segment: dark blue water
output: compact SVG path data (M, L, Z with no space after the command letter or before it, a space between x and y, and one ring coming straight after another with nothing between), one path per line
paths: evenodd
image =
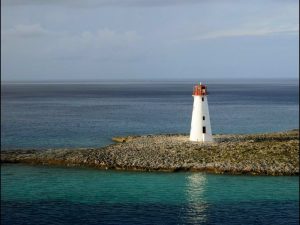
M116 135L171 133L189 133L193 99L191 95L193 82L171 82L167 83L151 82L130 83L114 82L91 84L2 84L1 103L1 147L6 149L13 148L29 148L34 147L38 148L53 147L89 147L101 146L111 143L111 137ZM284 80L282 81L272 81L216 82L208 82L209 94L208 99L213 133L250 133L279 131L298 128L299 118L298 80Z
M48 225L68 224L72 225L83 224L209 224L299 224L299 177L234 176L199 173L157 173L106 171L21 165L11 165L3 164L1 168L1 224L17 225L30 224ZM22 148L76 147L101 146L111 143L111 136L134 134L165 133L189 133L192 103L192 82L146 82L136 83L108 82L90 84L2 84L1 103L1 147L5 149ZM288 130L298 128L299 118L298 80L283 80L282 81L208 82L210 113L213 133L252 133Z

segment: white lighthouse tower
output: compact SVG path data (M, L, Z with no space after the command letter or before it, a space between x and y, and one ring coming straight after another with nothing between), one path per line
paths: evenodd
M192 141L203 142L209 142L213 141L212 136L210 121L209 111L208 107L207 94L208 94L206 85L199 84L195 86L194 85L193 96L194 99L191 126L190 137L191 142Z

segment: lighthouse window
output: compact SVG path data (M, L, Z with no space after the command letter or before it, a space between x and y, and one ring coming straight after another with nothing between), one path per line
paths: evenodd
M206 128L207 127L203 126L203 134L207 133L206 132Z
M204 101L204 97L202 97L202 101Z
M203 116L203 120L205 120L205 116Z

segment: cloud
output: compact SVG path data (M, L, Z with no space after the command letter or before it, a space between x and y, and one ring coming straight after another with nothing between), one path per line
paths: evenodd
M221 3L232 4L230 3L237 4L242 4L246 3L242 0L230 0L226 1L218 0L1 0L1 6L9 6L32 5L51 5L73 7L89 8L110 6L117 7L133 7L131 6L140 7L156 7L167 6L186 5L190 5L208 3ZM299 4L299 0L285 0L284 3L287 4ZM271 2L275 3L278 2L280 3L281 1L268 0L266 3Z
M39 24L35 24L27 25L19 24L21 25L16 25L15 27L5 30L2 31L2 34L4 39L9 38L35 38L48 35L53 34L53 32L51 32L44 28Z
M235 29L231 29L218 31L214 31L197 35L194 36L190 38L187 39L190 40L203 40L208 39L229 38L237 37L258 36L265 36L279 34L299 34L299 28L298 24L293 26L283 26L274 28L266 27L254 27Z
M86 1L80 0L51 0L47 1L39 0L2 0L1 5L6 6L30 5L63 5L73 7L92 7L115 6L119 6L123 7L130 6L138 6L145 7L162 6L180 5L193 4L197 4L202 2L205 0L84 0Z
M97 60L97 59L113 61L120 60L130 60L137 57L140 53L139 49L141 44L142 38L136 31L117 31L105 28L92 32L93 31L85 31L78 33L73 34L69 33L61 36L55 39L52 44L47 46L46 53L49 56L55 59L59 59L63 58L65 60L74 59L74 57L85 60Z
M2 31L2 37L4 40L21 39L43 38L51 36L51 37L55 36L57 37L51 41L62 41L67 46L73 44L77 46L83 46L97 48L99 47L112 46L120 47L121 46L133 44L141 39L141 35L138 35L136 31L129 31L119 32L107 28L99 29L95 31L85 31L78 33L71 33L54 31L47 29L43 27L39 24L32 24L26 25L20 24L8 29Z
M34 55L33 51L38 52L47 58L55 58L67 60L80 59L91 59L120 60L125 60L135 58L140 54L139 48L142 38L135 30L120 31L104 28L94 31L68 32L62 32L50 30L43 27L39 24L33 24L29 25L17 25L12 28L2 31L1 40L3 45L3 49L12 52L12 49L19 52L18 48L12 47L17 45L22 47L22 51Z
M82 53L88 51L99 51L99 55L102 52L114 52L122 51L124 48L133 47L141 40L141 36L138 35L136 31L129 31L119 32L109 29L105 28L103 29L99 29L93 32L91 31L84 31L80 33L76 34L68 34L61 37L58 41L57 45L62 49L68 52L78 53L80 52Z

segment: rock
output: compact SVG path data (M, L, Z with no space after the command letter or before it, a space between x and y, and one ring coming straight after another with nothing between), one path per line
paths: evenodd
M182 170L201 171L205 171L215 173L225 173L238 174L242 173L251 174L286 175L299 175L299 130L292 130L294 131L263 134L233 135L214 135L214 143L204 143L190 142L187 134L172 134L118 137L114 137L113 140L119 143L100 148L55 149L43 150L10 150L1 152L1 163L26 163L56 165L84 166L107 169L137 170L152 171L178 171Z
M112 141L122 143L126 142L126 137L114 137L113 136Z
M131 141L135 138L137 137L128 136L126 137L114 137L113 136L112 141L120 143L123 143Z

